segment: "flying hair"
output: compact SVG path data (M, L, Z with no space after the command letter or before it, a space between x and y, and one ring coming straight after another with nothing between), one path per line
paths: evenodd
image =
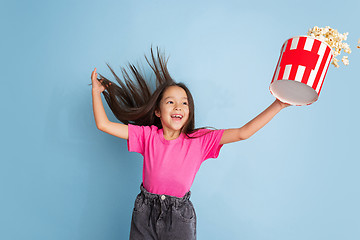
M127 125L130 124L142 126L149 126L154 125L161 129L162 125L160 120L155 114L155 110L159 109L161 100L166 89L171 86L178 86L184 89L188 97L189 109L189 117L187 121L184 125L181 130L189 138L194 138L202 136L197 134L192 137L188 135L194 133L198 130L210 128L217 130L216 128L208 127L195 128L195 124L194 101L192 95L187 87L184 83L178 83L173 80L168 71L167 66L168 58L165 60L165 54L160 53L158 46L156 57L151 46L151 61L145 56L145 58L155 75L156 79L156 89L152 92L149 83L149 79L146 79L145 74L141 73L134 64L128 63L129 73L124 67L120 67L124 81L119 78L107 62L106 64L119 85L116 84L99 73L100 79L98 79L106 89L102 92L107 103L116 118L121 122ZM214 130L210 130L205 133L206 134Z

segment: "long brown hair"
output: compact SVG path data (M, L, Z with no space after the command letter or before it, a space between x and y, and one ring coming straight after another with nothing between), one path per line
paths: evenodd
M162 126L160 119L155 114L155 110L160 109L160 102L166 89L171 86L178 86L184 89L188 97L189 111L189 117L187 121L184 125L181 130L189 138L201 137L197 136L190 137L189 134L194 133L198 130L209 128L218 129L211 127L207 127L195 128L195 124L194 101L191 93L185 84L181 82L176 83L170 75L167 68L168 59L165 60L164 54L160 54L158 46L157 49L157 59L155 58L152 47L151 48L152 65L145 54L145 58L156 76L156 89L152 93L143 73L141 73L135 65L129 63L128 66L132 75L127 72L125 68L121 67L122 75L125 81L125 85L123 82L115 73L108 63L106 63L116 80L120 86L115 84L99 73L101 84L105 87L105 91L102 92L107 103L113 113L118 120L126 125L130 124L144 126L156 125L160 130ZM136 85L131 77L134 77L137 83ZM210 133L209 131L204 134Z

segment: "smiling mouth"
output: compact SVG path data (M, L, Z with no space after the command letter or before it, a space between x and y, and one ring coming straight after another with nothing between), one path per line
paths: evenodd
M178 114L171 115L171 118L176 120L180 120L184 117L183 116L179 114Z

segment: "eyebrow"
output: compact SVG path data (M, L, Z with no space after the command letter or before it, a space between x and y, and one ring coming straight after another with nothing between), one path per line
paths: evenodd
M172 96L168 96L170 97L166 97L164 100L168 99L169 98L176 98ZM182 97L182 99L187 99L187 97Z

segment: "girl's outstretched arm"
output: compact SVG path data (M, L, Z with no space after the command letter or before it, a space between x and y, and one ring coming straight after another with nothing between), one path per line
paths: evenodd
M102 102L101 98L101 94L105 89L105 87L101 84L97 78L96 68L95 68L91 75L92 85L92 96L93 108L94 116L97 128L100 129L102 125L109 121L105 112Z
M247 139L257 132L259 130L264 126L281 110L286 107L290 106L290 105L282 102L277 99L270 105L270 106L257 116L242 127L240 128L230 129L226 129L223 134L220 144L225 144L233 142L235 142Z
M93 88L92 90L93 104L93 108L94 116L97 128L102 131L120 138L127 139L128 139L128 125L124 125L126 124L112 122L108 120L107 116L102 103L101 97L101 93L105 90L104 86L97 80L97 77L96 68L95 68L91 76Z

